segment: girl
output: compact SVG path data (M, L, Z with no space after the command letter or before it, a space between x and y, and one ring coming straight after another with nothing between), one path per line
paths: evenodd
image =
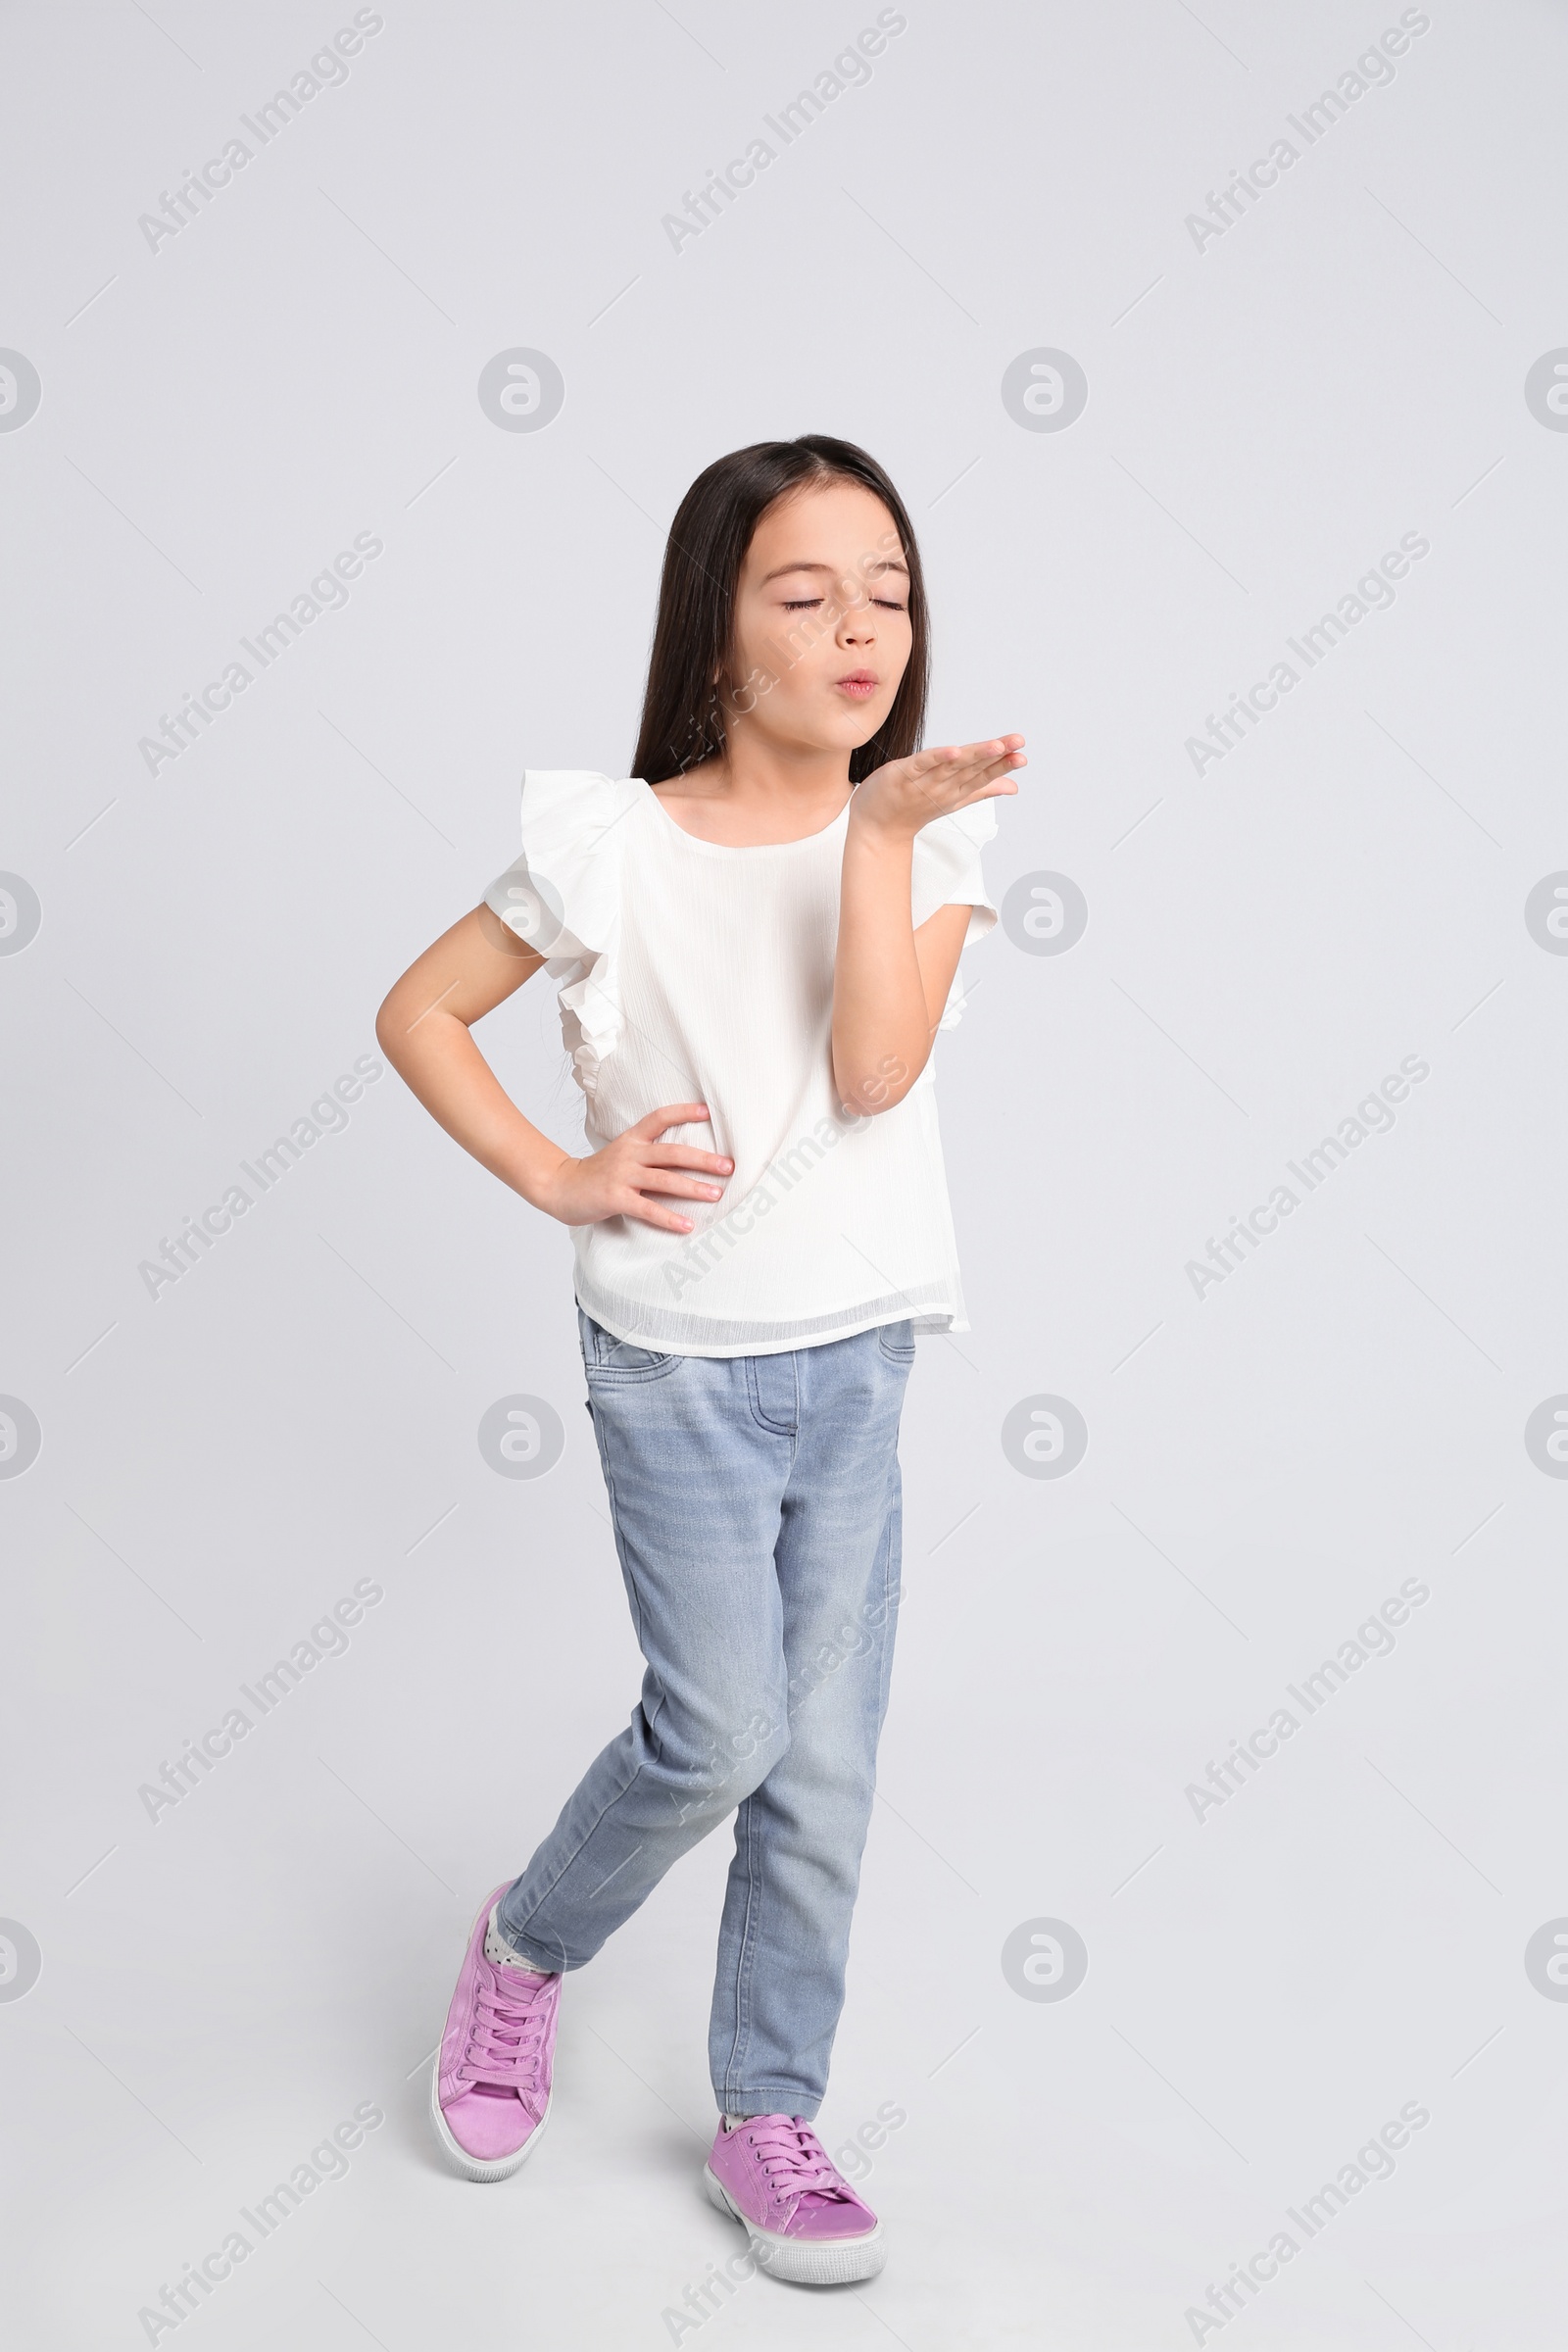
M711 2014L709 2056L720 2119L705 2183L774 2276L818 2283L869 2277L886 2259L880 2223L828 2160L811 2127L825 2089L889 1678L900 1563L899 1417L917 1331L966 1330L928 1064L934 1030L957 1020L959 951L994 927L977 855L1022 758L1020 735L919 753L928 672L926 600L906 507L879 466L854 445L816 435L744 448L707 468L682 501L669 536L633 778L530 770L523 781L521 856L391 990L376 1024L383 1051L432 1115L494 1175L573 1231L578 1320L589 1404L646 1678L628 1727L597 1756L521 1876L492 1890L476 1916L431 2086L435 2131L467 2179L500 2180L531 2154L548 2119L559 1992L682 1854L738 1807ZM569 1156L523 1117L481 1057L470 1028L545 965L559 983L564 1034L585 1101L586 1154Z

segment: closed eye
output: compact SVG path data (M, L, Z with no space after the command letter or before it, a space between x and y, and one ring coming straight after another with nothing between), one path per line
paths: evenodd
M815 609L824 601L820 598L798 600L784 600L783 609L787 611ZM906 610L905 606L897 600L875 598L870 601L885 610L901 613Z

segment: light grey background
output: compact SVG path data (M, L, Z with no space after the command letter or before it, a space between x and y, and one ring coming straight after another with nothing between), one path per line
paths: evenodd
M1560 7L1432 0L1429 29L1311 148L1286 125L1400 17L1395 5L957 5L914 0L883 55L705 232L674 249L662 221L876 19L874 7L532 9L387 0L381 31L190 223L152 250L138 220L324 46L348 6L8 8L1 152L10 254L0 338L39 371L38 413L1 440L8 685L2 865L38 894L38 936L1 961L9 1248L0 1387L37 1414L42 1453L4 1480L7 1810L0 1910L37 1937L42 1976L0 2013L17 2340L94 2352L148 2340L136 2315L363 2101L388 2121L184 2326L209 2346L406 2352L434 2344L1174 2347L1524 2352L1560 2341L1566 2008L1526 1976L1527 1939L1568 1911L1562 1797L1565 1486L1526 1453L1526 1416L1568 1387L1560 1251L1564 960L1526 931L1526 895L1568 861L1559 722L1567 439L1526 407L1526 371L1566 344ZM637 1686L575 1350L567 1239L462 1159L388 1072L181 1281L151 1298L137 1268L367 1052L385 986L513 856L522 765L627 767L664 527L691 476L728 447L814 428L866 443L902 484L923 538L938 617L934 740L1021 728L1032 761L989 858L995 895L1041 871L1076 882L1090 921L1065 955L975 950L965 1023L940 1046L944 1126L973 1330L921 1348L906 1418L907 1603L824 2138L837 2149L889 2102L905 2111L863 2177L895 2243L880 2280L814 2299L755 2279L704 2321L686 2295L740 2240L696 2189L710 2116L703 2031L727 1831L680 1869L566 1996L552 2141L520 2179L485 2193L444 2176L423 2114L431 2051L474 1903L522 1860ZM150 1822L137 1790L365 1577L385 1597L186 1799ZM385 552L193 745L151 775L137 746L362 532ZM1198 774L1185 744L1409 532L1431 551L1242 744ZM1199 1297L1185 1268L1408 1055L1431 1074L1236 1273ZM1431 1596L1250 1783L1199 1820L1185 1791L1410 1578ZM517 1100L564 1141L580 1131L544 980L481 1033ZM478 1449L480 1416L517 1393L555 1404L566 1448L539 1481L498 1477ZM566 397L544 431L499 431L478 405L480 370L516 346L555 360ZM1002 403L1004 371L1037 348L1076 358L1090 398L1068 430L1024 431ZM1431 2121L1311 2241L1287 2219L1409 2101ZM1089 1450L1060 1481L1018 1474L1002 1424L1041 1394L1079 1408ZM1063 2002L1019 1997L1003 1946L1041 1918L1082 1936L1089 1974ZM1186 218L1283 134L1300 158L1226 233L1198 245ZM1222 2328L1184 2316L1283 2228L1301 2251Z

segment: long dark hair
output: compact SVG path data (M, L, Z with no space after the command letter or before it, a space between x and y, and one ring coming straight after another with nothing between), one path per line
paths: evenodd
M762 514L781 497L807 483L838 477L858 483L883 501L897 526L907 569L911 645L909 661L887 717L875 735L850 755L850 780L857 782L889 760L905 757L920 747L929 682L929 615L917 545L906 507L883 468L863 449L830 436L812 434L790 441L761 442L728 454L705 469L687 491L673 519L664 558L647 685L632 775L650 783L664 781L724 750L726 717L713 673L729 674L735 593L747 550Z

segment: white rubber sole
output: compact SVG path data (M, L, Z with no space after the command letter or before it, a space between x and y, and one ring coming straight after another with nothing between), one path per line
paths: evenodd
M461 2146L448 2126L439 2104L440 2063L438 2054L433 2062L430 2104L433 2124L442 2146L455 2168L466 2179L478 2182L489 2182L506 2179L518 2170L533 2153L548 2125L553 2105L553 2090L542 2117L522 2146L514 2156L493 2160L476 2159Z
M760 2269L776 2278L799 2283L831 2284L858 2280L878 2275L886 2263L887 2247L881 2223L859 2238L833 2240L805 2240L790 2238L758 2228L735 2206L710 2165L705 2167L704 2184L710 2203L746 2228L753 2256Z

